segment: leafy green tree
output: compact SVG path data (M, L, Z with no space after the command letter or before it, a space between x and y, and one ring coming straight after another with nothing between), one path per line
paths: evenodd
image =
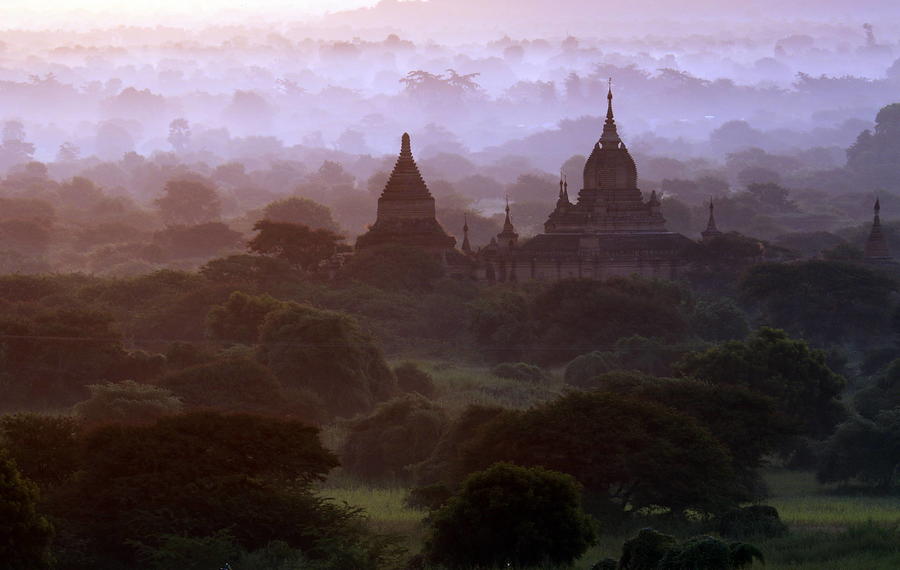
M211 260L200 268L200 274L210 282L231 284L235 289L255 291L270 291L277 285L299 279L298 272L285 260L266 256L245 254L224 257Z
M181 400L173 395L169 390L158 386L137 383L130 380L120 382L87 386L92 397L75 405L73 410L76 415L89 424L122 423L150 423L165 415L179 413L183 406Z
M814 436L826 436L844 416L844 409L838 398L844 385L844 379L827 368L824 351L811 349L805 341L791 338L784 331L768 328L760 328L745 341L731 341L705 351L688 354L677 366L681 375L695 378L716 384L742 386L773 399L780 410L804 432Z
M215 189L201 181L186 179L177 179L166 182L162 196L155 201L166 224L191 226L215 221L219 218L221 211L221 205L220 200Z
M316 269L321 262L331 257L338 252L343 237L331 231L324 229L311 229L304 225L280 222L274 222L264 219L257 222L253 227L254 231L260 232L248 243L248 249L256 253L273 256L285 260L293 266L309 271Z
M695 418L728 449L733 460L733 465L748 493L753 493L763 489L757 469L764 465L766 457L778 450L795 433L788 420L769 397L753 392L742 386L718 385L695 380L659 378L640 374L616 372L598 376L595 380L597 389L621 394L662 405Z
M259 336L259 330L267 314L283 306L283 303L268 295L254 296L238 291L234 291L223 305L214 306L209 312L206 319L208 332L215 339L231 343L255 344Z
M371 410L375 404L393 397L398 391L396 380L382 353L371 336L361 330L357 322L346 314L316 309L308 306L292 303L267 315L260 330L259 360L273 371L281 383L287 387L309 390L321 400L324 412L330 416L350 417Z
M826 443L818 472L818 478L823 482L845 482L854 478L873 485L881 491L889 491L895 486L900 468L900 407L895 409L878 413L873 420L857 417L852 417L840 425Z
M892 361L879 373L871 384L856 393L853 401L855 410L862 416L871 420L880 412L900 407L900 358Z
M419 248L400 245L385 245L377 247L363 249L354 254L340 270L339 279L347 281L356 281L389 290L398 289L417 292L430 291L436 282L444 276L445 271L439 257Z
M53 498L52 505L54 515L99 562L93 568L109 569L135 566L141 551L139 545L158 547L170 536L209 538L230 529L236 544L248 551L257 550L278 539L316 560L325 560L342 552L349 556L355 551L375 555L355 510L316 497L312 487L337 465L337 458L320 444L318 430L302 423L247 415L224 415L213 413L193 413L164 417L152 425L106 426L85 435L82 469L74 484ZM367 564L354 567L375 569L377 558Z
M266 206L263 211L263 218L273 222L287 223L306 226L311 229L324 229L335 233L339 231L338 225L334 220L329 208L312 200L300 197L291 197L273 202Z
M536 467L529 468L499 463L482 472L472 474L463 484L458 494L432 516L431 532L426 544L427 559L449 568L496 567L528 567L547 564L570 565L595 541L596 534L591 520L581 509L578 483L570 476Z
M5 451L0 448L0 534L3 538L0 542L0 566L10 570L38 570L51 568L53 561L50 552L50 544L53 533L52 527L46 518L37 512L38 490L34 483L21 476L13 460L9 458Z
M453 420L438 441L429 457L421 462L410 467L414 482L420 486L442 485L450 487L455 486L469 474L464 456L465 448L478 437L483 429L504 412L502 408L477 405L469 405L458 417Z
M529 348L534 339L534 324L531 318L527 297L519 291L499 289L487 291L469 304L470 328L474 336L477 346L487 359L496 362L519 360L528 353Z
M619 570L738 570L751 566L757 560L764 564L764 558L762 552L752 545L741 543L727 543L717 538L709 536L697 536L680 543L672 536L660 533L651 528L646 528L639 531L637 536L625 542L618 566Z
M314 395L288 390L280 384L271 371L252 359L240 356L230 356L194 366L168 374L158 382L159 386L168 389L180 399L188 410L208 409L223 412L241 412L294 417L309 421L321 421L321 413L317 410L319 402Z
M397 379L398 386L404 393L417 393L427 398L431 398L435 395L437 390L433 380L430 374L420 368L414 362L405 362L394 368L394 373Z
M79 460L77 445L77 437L80 431L80 425L74 417L26 413L19 413L0 417L0 446L6 449L24 476L38 484L44 490L57 486L67 481L76 470Z
M863 340L884 335L889 326L889 315L885 310L891 303L891 296L897 289L897 283L882 274L860 265L830 261L807 261L793 264L761 264L750 269L741 283L741 292L746 299L762 311L766 322L823 343L839 343L846 340Z
M385 483L408 482L410 475L407 468L426 459L431 454L436 443L447 427L448 419L444 410L421 396L413 394L380 404L370 415L358 418L347 424L348 433L339 453L344 470L366 482Z
M7 405L13 404L23 408L69 406L87 397L89 384L109 379L129 357L122 347L121 334L114 329L112 316L107 312L73 306L39 312L32 319L9 322L0 325L16 337L0 341L0 356L3 360L10 380L0 385L0 390Z
M659 405L608 393L571 393L557 400L523 411L504 411L479 429L472 440L466 444L462 454L463 472L471 472L497 461L509 461L524 465L535 465L571 474L581 483L606 515L617 518L647 507L669 508L676 516L689 511L714 512L733 506L744 494L733 470L731 457L725 447L694 419Z
M882 108L876 115L874 133L868 129L859 134L855 142L847 151L847 168L851 170L871 187L894 189L899 188L895 166L900 160L900 103L893 103Z
M166 258L173 259L199 257L207 257L227 251L233 251L239 248L243 240L243 235L221 222L208 222L200 224L187 226L183 225L172 225L153 234L153 243L160 247Z
M633 277L629 278L613 278L602 282L586 279L565 280L554 283L535 297L533 304L533 314L536 330L540 332L536 341L543 349L536 355L549 362L565 361L600 346L612 345L618 338L634 335L672 340L683 337L687 329L687 323L679 308L684 299L685 292L672 283ZM596 315L604 315L601 320Z
M701 300L695 306L690 319L692 331L703 340L718 342L730 340L742 340L749 334L750 330L747 316L732 299L725 297L707 301Z

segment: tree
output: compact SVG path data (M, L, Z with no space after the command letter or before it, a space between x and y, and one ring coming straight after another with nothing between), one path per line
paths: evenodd
M281 385L270 370L249 358L238 356L232 356L193 366L168 374L159 381L159 385L175 394L189 410L213 410L221 412L240 412L279 416L291 416L308 421L320 420L321 413L315 408L316 398L303 398L303 394L291 393Z
M863 341L883 335L889 323L884 308L890 304L892 295L897 289L897 282L884 275L865 267L851 263L830 261L809 261L792 264L763 264L753 267L747 272L740 285L742 294L747 301L762 310L766 322L824 343L838 343L850 339Z
M229 297L225 304L213 306L207 315L207 329L212 338L230 343L254 344L258 341L260 327L269 313L284 306L285 304L268 295L252 296L240 291L235 291Z
M745 495L736 477L728 451L709 431L692 418L659 405L609 393L580 393L576 392L526 411L505 411L480 428L473 439L465 445L462 455L463 472L472 472L498 461L509 461L522 465L534 465L567 473L575 477L604 514L616 519L649 507L669 509L674 516L682 516L688 510L711 513L734 506Z
M742 386L720 385L686 379L658 378L634 372L613 372L594 377L594 385L596 389L619 394L658 404L694 418L727 448L733 460L732 464L746 492L756 497L763 488L757 470L765 464L765 458L777 450L795 431L771 398L753 392Z
M172 146L176 153L183 153L190 147L191 135L190 125L186 118L177 118L170 122L169 127L169 134L167 140Z
M859 134L855 142L847 151L847 168L860 178L870 187L893 189L900 188L900 181L897 177L895 166L900 159L900 103L893 103L882 108L876 115L874 133L868 129Z
M56 158L56 162L73 162L79 159L80 155L80 150L78 146L73 143L66 141L60 145Z
M602 282L586 279L572 279L559 281L546 288L533 299L533 314L537 330L541 332L537 341L543 350L537 356L549 362L567 361L598 346L611 345L621 337L638 335L649 338L674 339L683 337L688 325L679 308L687 294L676 285L671 283L634 277L624 278L612 278ZM598 319L596 315L603 315L603 319Z
M861 389L855 394L853 402L855 410L865 418L872 420L877 416L879 412L889 410L900 407L900 358L892 361L880 372L869 386ZM893 349L890 354L895 354Z
M17 164L22 164L31 161L35 150L34 145L25 141L26 135L23 123L17 120L11 120L4 123L2 134L2 142L0 142L0 169L7 169Z
M79 459L76 439L80 429L78 422L74 417L26 413L20 413L0 417L0 447L5 448L23 476L36 483L44 490L64 483L76 470Z
M457 495L433 515L430 533L425 548L428 560L451 568L494 567L528 567L540 565L570 565L595 541L596 533L589 517L581 510L578 484L570 476L536 467L526 468L504 463L499 463L466 479Z
M169 180L165 185L163 195L155 201L165 222L169 224L179 225L196 225L218 220L221 210L220 200L214 188L200 181L183 179Z
M412 362L405 362L394 368L394 373L397 379L398 386L404 393L416 393L427 398L435 397L436 389L432 376Z
M742 386L773 399L778 408L801 432L814 436L826 436L843 417L844 409L838 398L844 386L844 379L828 368L823 351L810 348L805 341L791 338L784 331L768 328L760 328L745 341L731 341L704 351L687 354L676 367L682 376L695 378L715 384Z
M170 536L204 538L230 528L236 544L247 551L261 548L278 539L315 560L364 552L372 561L357 565L358 553L347 567L373 569L380 560L374 551L384 542L366 536L355 510L316 497L312 487L337 465L337 458L320 444L318 430L300 422L245 415L223 415L209 412L167 416L150 425L104 427L85 435L83 468L75 482L52 500L53 513L97 561L91 568L136 567L141 546L158 547Z
M243 240L243 235L221 222L209 222L191 226L173 225L154 233L153 238L154 244L160 247L166 257L175 258L206 257L237 248Z
M259 360L271 369L284 386L308 390L320 398L323 404L323 410L327 415L349 417L370 411L377 402L385 401L398 393L396 379L387 364L382 353L371 336L363 332L355 320L345 314L317 309L308 306L292 303L267 315L260 330Z
M337 233L339 229L329 208L309 199L300 197L290 197L268 204L263 211L263 218L272 222L287 223L306 226L311 229L322 229Z
M400 245L385 245L365 249L354 254L343 266L339 274L339 279L347 281L356 281L388 290L398 289L419 292L430 291L435 283L446 273L439 257L419 248Z
M765 564L762 552L752 545L741 543L727 543L717 538L709 536L697 536L680 543L672 536L660 533L651 528L646 528L639 531L637 536L625 542L618 565L619 570L738 570L751 566L757 560Z
M611 352L593 351L581 355L569 362L565 369L564 376L564 383L581 388L592 388L597 386L596 378L621 367L615 354Z
M817 475L821 482L845 482L854 478L873 485L881 492L890 491L896 484L900 467L900 407L892 410L879 412L872 420L860 417L852 417L840 425L826 443Z
M410 477L408 467L424 460L431 454L436 443L447 427L448 419L443 409L417 394L412 394L378 405L370 415L358 418L347 424L348 433L339 453L342 465L348 473L368 483L407 483Z
M308 271L316 269L322 261L326 260L333 256L338 250L344 237L325 229L319 229L313 230L306 226L298 224L268 221L264 219L257 222L253 227L254 231L260 232L248 243L248 249L256 253L274 256L283 259L292 265Z
M10 570L38 570L51 568L53 561L50 552L50 544L53 533L52 527L46 518L37 512L38 491L34 483L22 477L13 461L4 450L0 449L0 528L3 538L0 542L0 566Z
M78 417L90 424L121 423L150 423L165 415L179 413L182 408L182 402L167 389L156 386L138 383L127 380L122 382L88 386L91 395L89 399L75 405L73 410Z

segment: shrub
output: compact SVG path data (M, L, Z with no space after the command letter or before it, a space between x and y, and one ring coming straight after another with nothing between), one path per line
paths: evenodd
M423 397L413 394L379 405L371 415L348 422L349 433L340 453L343 467L347 472L367 481L383 482L406 481L410 478L408 466L422 461L428 457L447 426L448 420L443 410Z
M723 514L718 518L716 530L722 536L733 539L740 539L760 537L771 538L782 536L787 533L787 527L781 520L776 508L765 505L754 505L746 507L734 509Z
M75 405L73 409L74 413L85 421L93 424L114 422L119 423L150 423L165 415L179 413L182 408L182 402L167 389L126 380L122 382L88 386L92 397Z
M444 506L454 494L446 484L439 483L422 487L418 487L411 489L404 502L406 506L413 509L430 510L436 510Z
M267 315L260 330L260 344L258 355L261 362L269 367L284 386L309 390L322 401L324 413L331 417L339 416L348 417L369 412L376 403L387 400L398 393L396 379L371 335L361 330L356 320L345 314L317 309L294 303L289 303Z
M544 370L537 366L522 362L515 363L501 363L494 366L491 371L492 374L501 378L533 382L544 382L548 380L548 376Z
M452 568L526 566L544 564L569 565L595 541L595 531L591 519L581 510L579 486L572 477L538 467L527 468L500 462L485 471L473 474L464 482L459 493L434 514L430 533L425 550L430 561Z

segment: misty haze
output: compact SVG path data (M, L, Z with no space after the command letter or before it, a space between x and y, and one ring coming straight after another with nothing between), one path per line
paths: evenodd
M900 569L900 6L888 0L758 0L731 7L711 0L610 2L594 0L224 0L214 3L47 0L3 3L0 37L0 568L14 570L423 570L428 569L729 570L733 569L866 570Z

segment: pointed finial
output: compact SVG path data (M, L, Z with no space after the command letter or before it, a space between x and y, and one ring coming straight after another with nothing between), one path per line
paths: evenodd
M607 118L612 120L613 116L612 104L613 96L611 89L611 84L612 80L611 77L608 80L608 96L607 94L608 103Z
M510 209L509 202L509 196L510 195L506 194L506 206L505 210L507 215L507 219L509 216Z
M876 202L875 200L874 210L877 215L880 211L880 197L876 196Z
M567 175L564 174L564 188L567 193Z
M408 133L404 132L402 136L401 146L401 150L400 154L403 156L411 156L411 144L410 137Z
M564 189L564 176L562 172L560 172L559 187L559 195L560 199L563 195Z
M464 224L463 229L465 233L467 233L469 229L467 222L467 212L464 212Z

